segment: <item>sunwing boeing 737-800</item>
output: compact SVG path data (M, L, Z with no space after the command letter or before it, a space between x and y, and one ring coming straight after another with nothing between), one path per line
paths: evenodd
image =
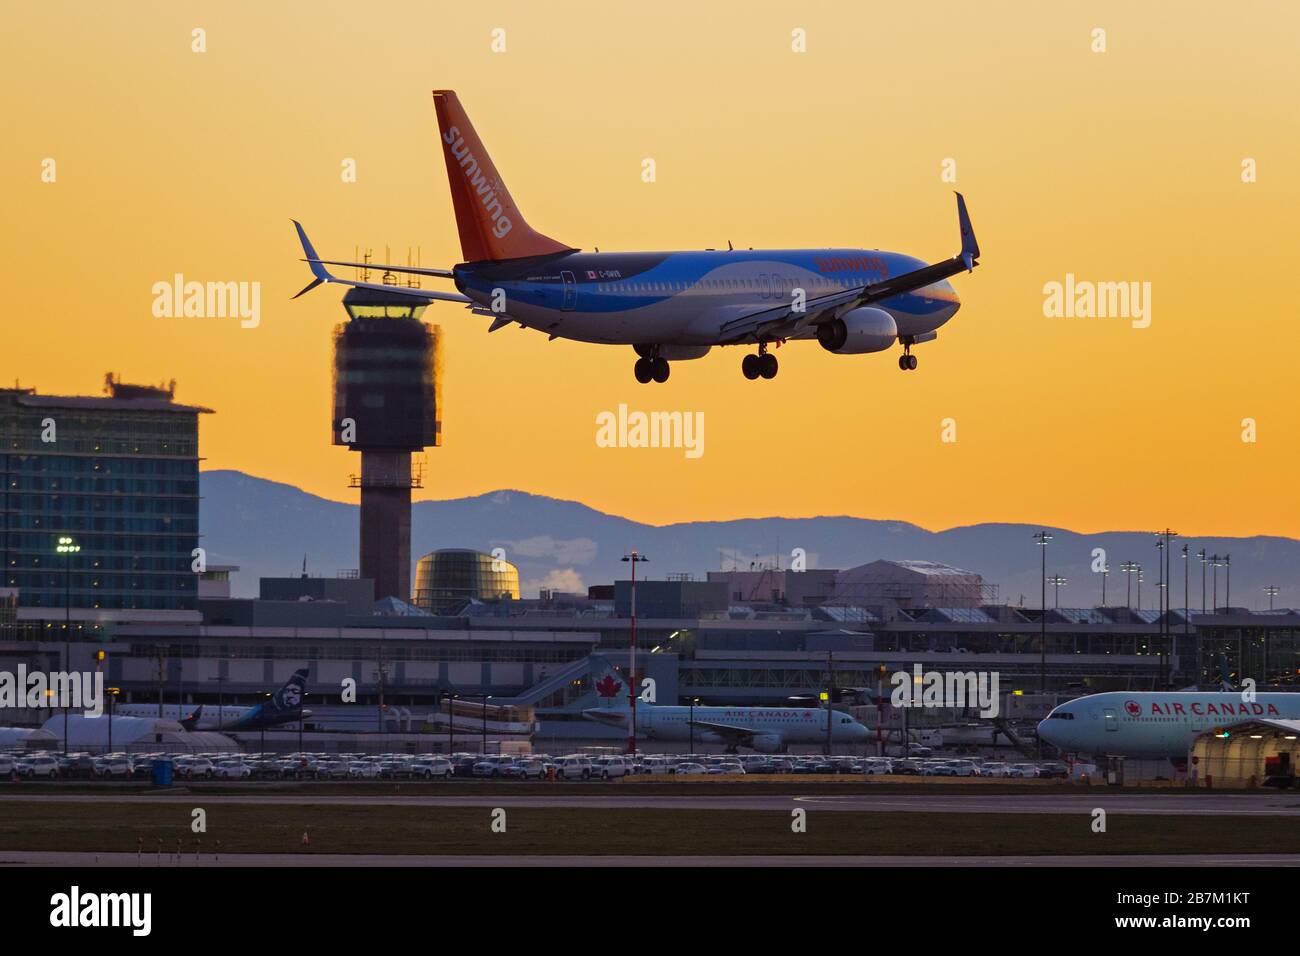
M1141 758L1167 758L1179 763L1185 760L1194 737L1204 732L1254 718L1300 720L1300 693L1257 693L1249 700L1240 692L1112 692L1081 697L1056 707L1038 726L1038 737L1064 751L1095 756L1118 755Z
M754 346L741 363L746 379L774 378L778 360L768 347L790 340L814 339L835 355L880 352L901 344L900 369L916 369L912 346L933 340L961 305L947 278L975 267L980 253L962 195L956 195L961 245L958 255L932 264L899 253L860 249L768 250L714 250L671 252L585 252L534 231L521 214L453 91L433 92L464 262L449 270L320 259L299 222L294 222L314 280L297 295L329 282L424 300L464 303L473 313L491 317L490 332L515 323L555 337L635 348L635 377L642 383L667 381L671 361L701 358L715 346ZM341 279L328 272L329 265L361 267L453 280L457 293Z

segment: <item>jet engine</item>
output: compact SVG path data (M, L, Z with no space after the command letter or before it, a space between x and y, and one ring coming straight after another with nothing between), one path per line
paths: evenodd
M858 354L882 351L890 348L897 339L898 331L894 318L886 311L872 307L861 307L850 311L842 317L820 325L817 332L818 342L827 350L837 354Z

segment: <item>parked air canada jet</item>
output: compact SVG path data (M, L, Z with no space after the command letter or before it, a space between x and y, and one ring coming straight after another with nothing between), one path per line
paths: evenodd
M637 357L633 372L640 383L667 381L671 361L702 358L714 346L739 345L756 349L743 356L742 371L747 379L774 378L779 364L770 347L792 340L814 339L835 355L882 352L901 344L900 369L916 369L912 346L932 340L961 305L948 277L975 268L980 252L961 193L956 195L961 246L958 255L932 264L899 253L859 249L764 250L715 250L668 252L585 252L534 231L522 216L453 90L433 93L464 261L449 270L320 259L299 222L293 221L314 278L298 295L329 281L423 300L458 302L491 319L490 332L514 324L576 341L634 347ZM457 292L339 279L326 266L351 266L453 280Z
M1057 706L1038 726L1038 737L1064 751L1094 755L1120 755L1138 758L1167 758L1179 764L1186 760L1188 750L1197 735L1250 719L1300 720L1300 693L1257 693L1249 700L1240 692L1210 692L1193 690L1174 692L1110 692L1085 696Z
M733 754L740 746L766 753L784 752L790 744L823 744L827 739L827 722L829 718L832 742L838 744L863 744L869 737L869 730L847 713L819 706L736 706L732 707L665 705L637 703L636 732L649 740L723 745ZM601 706L582 710L585 719L627 730L631 711L627 690L622 678L609 662L594 658L600 664L599 677L593 670L593 685Z

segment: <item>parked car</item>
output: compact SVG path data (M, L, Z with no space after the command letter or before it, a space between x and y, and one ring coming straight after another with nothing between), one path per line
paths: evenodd
M702 764L695 762L685 761L677 764L670 772L678 776L687 775L704 775L708 773L706 767Z
M59 762L52 756L28 756L18 760L16 764L16 770L19 776L28 779L40 778L53 779L60 776Z
M411 763L409 767L409 773L411 777L429 780L433 779L448 780L454 775L454 769L450 760L444 757L435 756L426 758L421 758Z
M626 776L634 772L629 758L619 756L601 757L593 763L592 774L606 780Z
M1036 765L1031 763L1017 763L1009 766L1007 776L1013 778L1024 778L1031 779L1038 776L1038 769Z
M545 760L535 757L525 757L514 761L501 767L501 776L516 779L544 779L546 775L547 764Z
M1056 779L1069 779L1069 771L1065 764L1057 762L1047 762L1039 766L1037 775L1039 778Z
M375 779L379 777L379 768L377 763L366 760L357 760L349 763L348 767L347 776L351 779Z
M216 765L214 775L217 779L233 780L244 780L252 777L252 769L241 759L228 759L219 761Z
M474 777L482 777L495 778L502 775L501 771L507 765L515 762L516 757L504 755L490 755L484 757L474 764L472 772Z
M133 770L130 760L124 755L108 755L94 759L92 766L92 774L97 778L103 777L124 779L132 777Z
M556 771L558 779L569 780L577 779L586 780L592 776L592 766L589 758L578 755L561 757L557 762Z

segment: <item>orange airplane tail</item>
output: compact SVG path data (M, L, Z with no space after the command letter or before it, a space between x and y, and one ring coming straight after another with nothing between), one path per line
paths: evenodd
M463 255L466 262L513 259L571 251L571 247L534 231L528 224L515 204L454 91L437 89L433 94Z

